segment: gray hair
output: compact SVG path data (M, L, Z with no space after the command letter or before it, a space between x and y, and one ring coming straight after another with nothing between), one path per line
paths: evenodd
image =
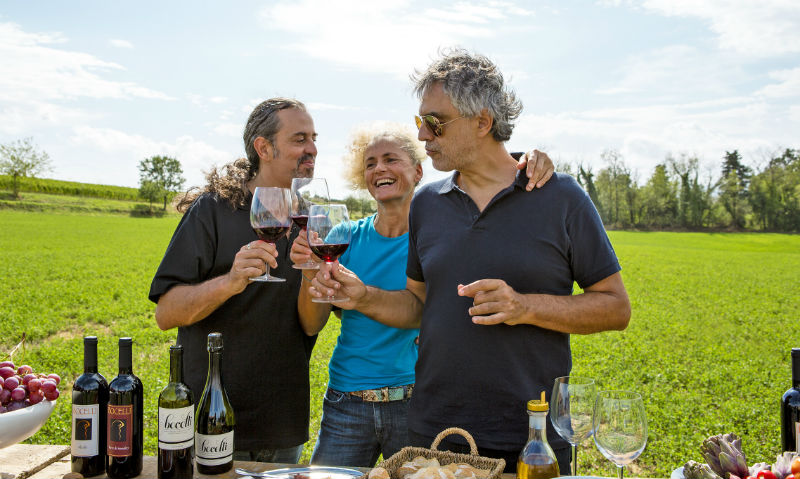
M426 89L439 82L455 107L461 115L470 117L480 114L483 109L487 109L494 121L491 130L494 139L499 142L504 142L510 139L514 123L521 113L522 104L513 91L505 85L502 73L498 69L496 65L483 55L473 54L462 48L454 48L447 51L440 51L441 58L435 61L424 71L415 70L411 78L415 85L414 92L420 99Z
M275 136L281 127L278 115L279 111L291 108L295 108L302 111L306 111L305 105L298 100L289 98L275 97L264 101L254 108L249 117L245 126L243 134L243 138L245 146L246 155L249 162L249 178L253 178L258 171L259 163L259 158L253 143L256 138L262 137L274 144Z

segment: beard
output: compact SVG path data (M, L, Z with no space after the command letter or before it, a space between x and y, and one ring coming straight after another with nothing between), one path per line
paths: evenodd
M296 167L292 173L292 178L309 178L313 177L314 167L302 167L303 163L310 160L313 161L315 157L309 154L304 154L298 159ZM277 159L281 154L276 145L273 150L273 158Z
M313 177L314 171L314 167L303 167L302 164L307 161L313 161L314 157L309 154L305 154L298 159L297 165L294 171L294 177L301 178L309 178Z

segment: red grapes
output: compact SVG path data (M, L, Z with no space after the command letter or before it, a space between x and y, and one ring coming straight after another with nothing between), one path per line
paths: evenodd
M15 366L12 361L2 361L0 365L0 413L15 411L40 402L45 399L53 401L59 397L58 385L62 379L56 374L38 374L33 372L33 368L28 365Z

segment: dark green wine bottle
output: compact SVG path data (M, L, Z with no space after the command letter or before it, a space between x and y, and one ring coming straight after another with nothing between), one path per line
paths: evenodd
M192 459L194 447L194 404L192 391L183 381L183 347L175 345L170 347L170 379L168 384L160 394L158 401L158 479L191 479L193 475L193 464Z
M213 332L208 335L208 341L209 363L207 380L197 409L196 418L195 452L197 471L202 474L218 474L228 471L233 467L234 435L235 418L234 413L223 385L221 368L223 344L221 333Z

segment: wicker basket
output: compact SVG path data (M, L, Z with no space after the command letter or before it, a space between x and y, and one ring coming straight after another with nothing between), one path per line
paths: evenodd
M460 428L448 428L439 433L433 441L430 449L419 447L405 447L387 459L377 465L386 469L391 478L396 478L396 471L406 462L411 461L418 456L422 456L428 459L436 458L442 466L453 463L466 463L476 468L489 470L488 479L499 479L505 467L505 460L478 456L477 447L472 436L466 431ZM470 445L470 454L464 454L447 451L439 451L437 448L443 438L452 434L458 434L464 437Z

